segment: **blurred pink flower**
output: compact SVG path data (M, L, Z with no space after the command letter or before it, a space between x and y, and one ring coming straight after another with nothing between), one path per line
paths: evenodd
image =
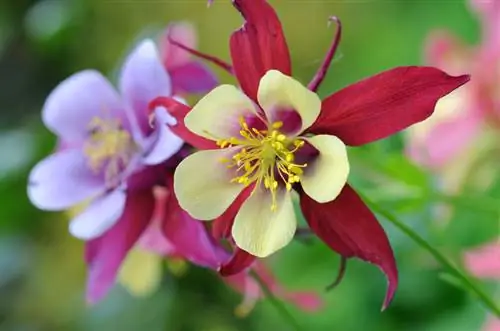
M500 280L500 241L488 244L472 250L465 253L464 258L466 268L476 277L485 279ZM500 331L500 319L494 317L490 317L484 327L483 331Z
M428 40L426 50L426 60L428 64L438 67L452 74L470 73L472 78L469 84L463 86L440 100L433 115L422 123L417 124L408 130L407 153L413 160L422 165L438 170L448 165L467 152L468 148L474 147L477 137L488 125L500 130L500 90L498 86L500 82L500 0L472 0L471 5L479 15L482 25L482 40L480 45L476 46L463 45L456 37L445 31L436 31L431 34Z

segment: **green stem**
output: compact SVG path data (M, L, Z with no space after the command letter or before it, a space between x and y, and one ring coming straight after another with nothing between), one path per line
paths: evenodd
M303 329L291 313L287 310L283 304L272 292L264 281L253 269L250 273L252 277L256 280L260 287L263 292L267 298L276 309L291 326L294 330L298 331L302 331Z
M364 201L368 203L373 210L384 217L419 245L424 248L451 274L461 281L465 287L469 288L472 292L476 294L486 307L498 317L500 317L500 309L493 300L466 275L461 271L450 263L447 258L434 248L424 239L405 224L397 219L397 218L388 211L373 202L364 195L360 194Z

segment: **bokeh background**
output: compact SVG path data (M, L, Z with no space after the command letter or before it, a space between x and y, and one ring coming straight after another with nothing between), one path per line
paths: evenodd
M206 331L266 330L286 331L292 329L269 302L261 301L247 318L240 318L233 314L242 297L228 287L211 271L191 266L181 272L166 261L160 289L150 296L137 298L118 285L103 302L89 308L84 302L85 268L82 256L83 244L67 233L67 215L41 212L29 204L26 194L26 179L31 167L52 150L56 139L41 124L40 113L45 97L65 77L84 68L95 68L113 78L124 56L139 39L159 33L171 20L190 20L198 27L201 50L228 59L228 35L241 24L241 18L228 1L219 0L208 10L204 0L1 0L0 6L0 330L5 331L195 330ZM316 313L305 313L288 304L288 309L306 330L441 331L479 331L487 312L475 297L455 284L425 251L381 218L396 252L400 270L400 286L394 301L386 312L380 312L386 285L383 275L374 266L350 260L344 283L327 294L324 289L336 275L339 258L316 239L307 243L295 242L269 259L271 268L288 288L317 290L325 301L325 307ZM319 94L324 95L364 77L394 66L423 63L423 48L426 37L434 29L447 29L472 44L479 39L479 24L465 1L371 0L278 1L271 1L282 20L291 51L296 77L305 82L312 77L332 39L333 27L327 28L327 16L336 15L343 21L344 33L339 53ZM387 140L349 151L353 169L350 179L362 192L399 217L450 258L458 261L465 250L495 238L499 233L498 215L495 207L500 198L500 181L497 174L487 189L475 187L473 178L482 172L498 168L499 159L472 172L464 193L452 197L439 193L438 179L410 162L403 156L404 138L399 135ZM439 218L450 213L436 213L436 204L454 211L445 226ZM490 295L494 295L495 283L480 283ZM223 82L232 82L231 77L217 70Z

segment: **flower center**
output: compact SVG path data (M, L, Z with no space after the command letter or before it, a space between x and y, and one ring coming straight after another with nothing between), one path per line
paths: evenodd
M283 126L282 122L274 122L268 130L259 130L255 128L250 128L243 117L240 117L240 124L241 128L240 133L241 138L218 139L217 145L222 148L234 146L241 146L242 148L230 159L222 159L221 162L228 163L227 168L236 168L237 175L230 181L243 184L247 186L255 182L257 187L263 183L265 189L269 190L272 196L271 210L275 211L277 208L276 196L280 180L289 192L293 184L299 182L304 168L308 164L298 164L294 163L295 157L295 152L304 145L304 141L299 138L289 138L278 130Z
M93 171L98 172L104 170L105 181L108 186L113 186L117 184L119 174L122 172L126 165L130 160L135 148L133 141L129 133L121 127L121 123L119 119L103 119L98 117L94 117L89 124L89 130L90 134L84 145L84 153L87 157L89 166Z

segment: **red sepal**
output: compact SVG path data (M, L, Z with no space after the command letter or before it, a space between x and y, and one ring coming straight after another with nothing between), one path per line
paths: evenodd
M347 258L356 257L376 265L384 272L389 282L383 306L383 310L388 306L394 295L398 282L398 272L392 249L384 230L378 222L374 215L352 188L347 183L339 196L333 201L325 203L319 203L312 199L304 193L301 194L300 203L304 216L310 227L322 241L339 254Z
M245 19L245 22L242 27L233 33L230 39L230 49L234 72L238 80L243 91L251 98L256 101L258 86L261 78L268 70L275 69L285 74L291 76L291 63L289 51L279 18L272 7L264 0L233 0L233 4Z
M395 68L365 79L349 86L335 93L323 100L321 113L316 121L307 131L314 134L328 134L337 136L346 144L354 146L366 144L386 137L396 133L415 123L422 121L431 115L438 100L469 81L470 77L466 75L453 77L436 68L428 67L409 66Z

